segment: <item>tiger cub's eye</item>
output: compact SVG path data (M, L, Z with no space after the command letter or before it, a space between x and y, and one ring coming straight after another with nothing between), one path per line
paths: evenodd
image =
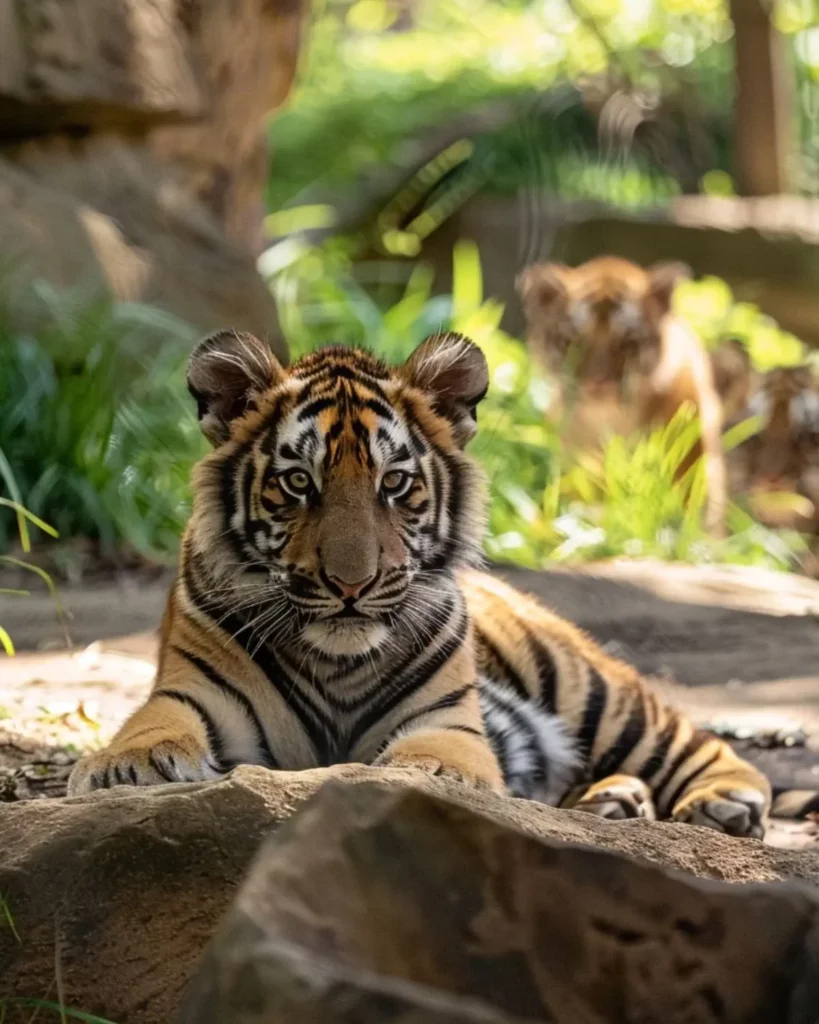
M297 495L307 493L311 488L312 484L312 480L310 476L307 472L300 470L291 470L282 474L280 478L285 487L292 493Z
M385 474L382 479L381 488L386 495L393 496L399 495L407 491L412 482L412 475L402 470L394 470Z

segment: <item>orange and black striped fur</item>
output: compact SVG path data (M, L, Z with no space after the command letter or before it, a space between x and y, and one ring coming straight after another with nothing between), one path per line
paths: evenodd
M738 835L761 835L771 796L766 779L721 741L701 732L662 702L632 668L604 654L588 637L534 601L477 570L484 525L484 482L464 447L474 432L476 407L488 388L485 357L470 341L449 333L426 340L400 368L391 368L359 349L328 348L282 368L262 341L225 331L201 343L190 360L189 381L204 432L215 448L195 470L193 511L164 622L157 679L149 700L125 723L108 748L78 762L69 782L73 795L106 786L215 778L239 762L292 770L352 761L421 768L501 791L589 810L608 817L658 816L699 823Z
M661 263L645 268L619 257L603 256L573 268L557 263L539 263L526 268L516 280L527 322L527 343L560 391L551 413L560 421L564 443L570 448L595 448L613 433L627 435L643 429L668 423L683 404L691 402L698 411L702 437L682 471L702 453L708 491L707 526L720 533L726 509L726 472L721 440L723 405L714 380L714 366L698 337L670 309L676 283L690 275L690 269L681 263Z

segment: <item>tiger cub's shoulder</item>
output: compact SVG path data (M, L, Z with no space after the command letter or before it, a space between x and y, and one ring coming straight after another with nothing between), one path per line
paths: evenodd
M468 569L458 573L458 580L473 624L479 658L501 653L512 662L519 662L525 676L533 658L548 656L560 674L570 677L580 671L581 664L605 669L609 678L633 676L633 670L605 653L594 640L579 627L532 595L489 573Z

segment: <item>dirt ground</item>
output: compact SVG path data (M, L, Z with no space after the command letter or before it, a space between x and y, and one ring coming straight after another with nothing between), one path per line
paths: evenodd
M591 633L604 647L653 677L668 699L683 707L700 724L722 731L780 787L819 788L819 583L794 576L749 570L676 566L644 562L613 562L576 572L499 569L511 583L534 594ZM146 697L154 669L156 634L172 574L124 573L113 579L60 589L73 648L66 651L63 627L47 594L22 598L0 596L0 622L14 639L19 653L14 659L0 657L0 800L62 794L71 765L80 752L103 744L126 715ZM819 841L819 828L813 825L794 830L783 825L772 841L790 846Z

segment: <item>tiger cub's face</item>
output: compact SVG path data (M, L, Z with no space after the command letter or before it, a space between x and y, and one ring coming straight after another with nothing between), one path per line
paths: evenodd
M540 263L527 268L518 277L516 285L521 296L527 323L527 341L533 353L550 373L569 376L582 389L621 389L633 375L648 376L656 369L662 354L662 320L669 312L674 286L690 272L682 263L664 263L645 269L626 260L614 257L600 257L574 268L555 263Z
M809 366L776 368L762 376L748 404L747 414L761 418L760 431L747 441L745 447L750 456L750 486L761 489L790 485L799 486L801 476L807 471L819 465L819 386Z
M392 369L362 350L337 347L316 351L285 370L264 343L249 335L223 332L201 343L189 361L188 386L198 403L201 427L216 449L198 466L194 479L194 511L189 532L191 551L231 600L268 602L279 608L281 633L296 630L301 639L327 655L356 655L387 642L396 615L406 604L434 601L443 573L477 558L483 530L483 482L480 472L461 450L475 430L475 407L487 390L488 378L484 355L468 340L452 333L427 339L403 366Z

